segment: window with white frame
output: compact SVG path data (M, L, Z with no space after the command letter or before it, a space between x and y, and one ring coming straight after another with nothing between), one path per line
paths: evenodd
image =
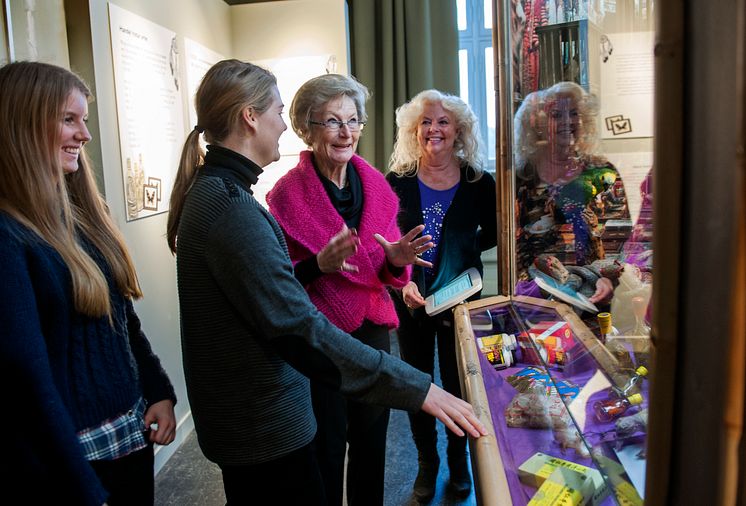
M496 149L495 144L496 113L495 109L494 74L492 39L492 0L457 0L459 40L459 73L460 97L469 104L479 119L479 124L486 156L486 168L491 171L495 170Z

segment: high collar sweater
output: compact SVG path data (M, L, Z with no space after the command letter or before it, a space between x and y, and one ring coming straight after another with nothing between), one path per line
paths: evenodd
M385 253L373 236L378 232L389 241L398 241L401 235L397 224L398 198L381 174L361 157L354 155L351 162L357 171L362 185L363 205L358 233L361 243L357 252L346 261L358 267L358 273L338 272L323 275L307 287L310 299L330 321L347 333L361 327L364 319L391 328L398 326L398 319L386 285L401 289L411 277L411 269L408 265L397 277L389 271ZM283 229L293 264L317 254L344 225L344 221L331 202L313 164L313 152L303 151L297 166L281 178L267 196L268 208Z
M184 368L187 389L200 447L206 457L220 465L253 465L277 459L311 442L316 430L307 376L359 401L413 411L420 409L430 385L429 376L379 350L372 349L338 329L314 307L300 283L295 278L281 229L273 217L250 195L250 181L255 181L259 168L247 158L226 149L223 157L216 157L209 152L185 201L178 231L177 267Z

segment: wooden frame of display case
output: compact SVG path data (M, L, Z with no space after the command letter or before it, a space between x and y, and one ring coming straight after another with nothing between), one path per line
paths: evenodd
M648 426L649 436L647 450L646 490L645 497L649 504L665 504L670 501L671 465L673 441L675 377L677 368L679 307L680 302L675 295L680 291L681 229L682 191L680 177L683 165L683 134L684 112L683 90L684 40L684 11L677 2L670 0L659 0L658 10L667 14L657 16L654 55L655 74L654 103L655 128L654 149L654 178L658 180L668 174L672 183L668 191L660 193L654 201L655 223L665 223L666 227L655 227L653 262L656 268L652 299L653 311L651 341L654 346L653 365L650 381L650 397L655 400L655 409L650 411Z
M497 443L478 356L468 311L470 306L460 304L454 308L454 323L456 334L456 353L462 392L464 396L472 405L476 415L487 429L488 435L475 439L470 439L473 476L475 481L478 504L502 506L512 506L508 483ZM498 296L474 302L474 307L510 301L509 297ZM463 340L457 336L465 336Z
M512 260L515 251L512 221L513 217L512 149L512 116L505 111L511 111L513 104L508 68L510 62L505 56L506 52L508 31L503 20L511 19L505 1L493 0L492 16L493 36L493 56L495 73L494 77L497 109L495 134L496 150L495 177L496 182L497 222L497 278L498 294L513 294L514 276Z

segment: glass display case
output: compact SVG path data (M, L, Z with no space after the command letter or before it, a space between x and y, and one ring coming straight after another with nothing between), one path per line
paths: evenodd
M643 504L645 492L649 379L655 367L650 364L653 282L653 113L654 94L653 53L656 13L654 0L609 2L549 0L494 1L497 22L495 62L499 118L498 151L506 155L497 162L496 176L501 234L498 251L498 292L506 295L459 306L455 313L464 394L494 430L493 449L489 437L473 442L475 479L482 504Z
M457 340L457 353L463 393L488 428L490 435L472 441L471 454L479 504L643 504L645 487L648 386L647 376L650 353L648 335L623 335L598 326L593 331L566 304L525 296L496 296L457 306L454 312Z

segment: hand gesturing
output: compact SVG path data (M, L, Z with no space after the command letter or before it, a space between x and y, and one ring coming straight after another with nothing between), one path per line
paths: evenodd
M350 229L345 225L340 232L333 236L327 244L317 255L317 262L322 273L329 273L337 271L350 272L358 272L358 267L347 263L346 259L355 254L360 243L359 238L355 229Z
M410 264L426 267L432 267L431 263L419 257L422 253L434 247L434 243L431 242L432 237L428 235L417 237L424 229L424 225L418 225L401 237L399 241L393 242L387 241L384 237L379 234L374 235L375 238L385 251L388 261L393 265L397 267L403 267Z

